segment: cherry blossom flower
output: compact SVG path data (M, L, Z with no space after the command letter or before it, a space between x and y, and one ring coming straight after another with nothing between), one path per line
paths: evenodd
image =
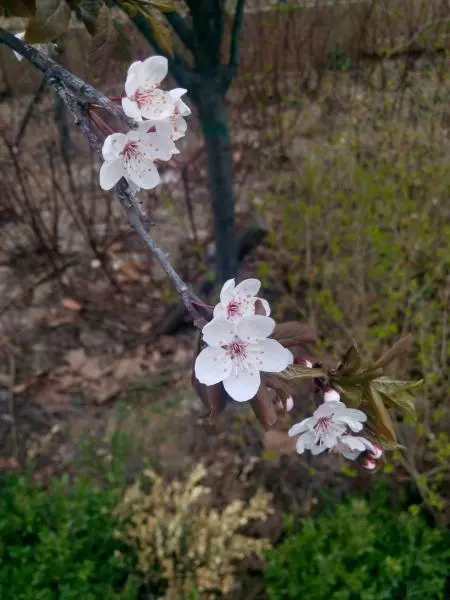
M136 61L129 67L125 87L126 97L122 98L122 107L126 115L139 122L144 119L159 120L167 119L175 115L175 108L181 96L187 91L179 88L170 92L164 91L159 87L162 80L166 77L168 70L168 62L166 58L161 56L153 56L143 61Z
M338 392L332 388L326 388L324 392L324 401L327 402L339 402L340 400L340 396L339 392Z
M255 315L255 305L256 299L260 301L265 311L267 317L270 315L270 306L266 300L256 297L261 285L259 279L247 279L235 285L235 279L229 279L223 286L220 295L220 301L216 306L213 313L215 318L223 318L233 321L237 321L246 316Z
M278 373L286 369L293 361L292 353L275 340L267 338L274 329L275 323L271 318L259 315L252 315L235 322L221 318L215 318L203 327L203 340L209 345L201 351L196 360L194 368L196 377L200 382L209 386L222 382L227 393L235 400L240 402L250 400L257 392L261 383L260 372Z
M104 162L100 170L100 186L105 190L109 190L123 177L139 188L151 189L159 183L160 179L159 174L154 163L155 159L169 160L171 156L171 149L169 141L159 136L155 133L146 133L137 130L128 132L127 134L117 133L108 136L105 141L102 150Z
M312 417L307 418L291 427L288 433L289 437L299 436L296 447L299 454L302 454L306 449L311 451L313 455L319 454L326 450L334 449L346 434L348 428L355 432L361 431L363 427L362 423L367 420L367 416L360 410L347 408L343 402L325 402L313 413Z

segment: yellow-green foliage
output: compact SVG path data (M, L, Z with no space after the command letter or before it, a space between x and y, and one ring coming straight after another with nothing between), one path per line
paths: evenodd
M270 546L268 539L258 539L244 535L238 531L252 520L265 520L272 511L270 494L259 492L248 503L238 500L231 502L222 512L211 507L211 489L200 484L207 470L200 464L189 476L186 482L175 481L168 483L152 471L144 472L148 480L144 485L138 482L129 488L119 509L120 514L129 518L129 525L124 534L125 541L137 549L140 570L150 585L159 585L162 579L167 587L163 599L168 600L186 599L195 589L202 599L213 598L231 591L235 585L234 562L254 553L261 557L262 551Z
M300 122L287 150L292 165L278 175L261 208L271 225L270 243L266 263L261 264L260 274L270 287L277 287L277 310L294 318L309 318L321 333L322 351L333 351L336 358L352 342L358 344L365 356L371 358L409 331L415 337L409 361L395 366L396 378L425 377L424 391L419 396L419 420L414 432L412 424L401 440L408 450L402 455L415 479L418 473L430 473L421 489L429 504L440 510L445 507L442 498L449 472L449 461L445 460L450 424L448 403L450 348L449 310L450 302L450 207L450 172L448 168L449 80L423 63L408 73L408 85L397 90L403 63L386 63L385 73L388 79L382 91L377 91L378 82L355 84L348 75L332 75L318 102L312 104L310 113L315 115L314 123L304 132ZM273 285L266 280L274 273Z

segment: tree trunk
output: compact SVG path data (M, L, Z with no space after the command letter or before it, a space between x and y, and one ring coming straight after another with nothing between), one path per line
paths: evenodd
M209 93L204 88L199 96L198 109L199 118L205 142L205 147L207 158L209 186L211 196L214 222L216 249L216 269L218 280L222 283L228 279L234 277L237 269L237 248L234 212L235 199L233 191L232 162L228 121L224 97L220 92Z

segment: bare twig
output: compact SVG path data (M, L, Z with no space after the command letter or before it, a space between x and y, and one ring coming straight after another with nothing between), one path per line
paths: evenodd
M102 94L68 71L24 42L18 39L7 31L0 27L0 42L5 44L25 57L43 73L49 85L57 94L68 108L76 124L87 138L91 146L97 153L101 152L102 144L93 128L86 109L89 101L93 101L126 123L122 110ZM131 189L126 180L122 178L116 188L117 197L131 225L150 250L172 282L176 290L180 296L186 309L193 318L196 325L201 326L204 320L194 306L193 301L201 302L190 292L186 284L172 266L167 255L149 234L142 221L135 202L135 192ZM74 92L78 93L81 98L77 97Z

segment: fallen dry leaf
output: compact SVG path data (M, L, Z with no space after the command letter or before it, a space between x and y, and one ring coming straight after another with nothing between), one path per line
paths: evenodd
M97 403L102 404L116 395L121 391L121 387L120 383L111 379L103 379L98 382L92 387L91 391L94 398Z
M131 281L138 281L141 277L140 269L138 264L130 260L125 260L120 265L120 271L123 276L127 279Z
M88 358L85 353L84 349L80 348L81 349L75 349L70 351L65 355L64 359L67 364L72 371L77 372L81 369L83 365L87 362Z
M63 297L61 300L61 305L65 308L69 310L78 312L82 309L82 305L79 302L72 298L68 297Z
M113 375L116 380L120 380L137 377L141 376L143 371L142 366L139 359L133 358L125 358L116 362L113 372Z

